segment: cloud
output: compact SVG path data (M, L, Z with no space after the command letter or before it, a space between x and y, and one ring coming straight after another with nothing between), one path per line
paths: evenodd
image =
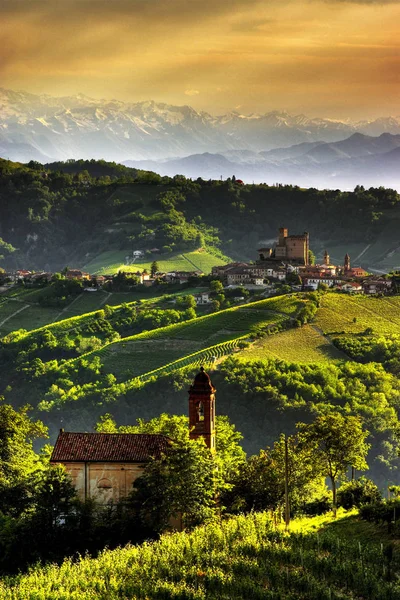
M183 93L188 96L195 96L200 94L200 91L195 89L188 89Z

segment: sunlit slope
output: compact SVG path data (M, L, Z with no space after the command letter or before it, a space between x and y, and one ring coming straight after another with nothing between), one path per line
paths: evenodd
M140 258L133 261L132 254L126 251L116 250L101 253L85 265L85 269L92 274L113 274L119 271L132 272L142 271L146 269L150 272L151 265L153 261L157 262L159 270L163 272L186 271L199 271L206 274L210 273L213 266L226 264L227 260L215 256L209 253L205 250L199 250L190 252L165 254L153 253L145 258Z
M322 297L320 306L315 317L314 324L321 329L324 334L360 333L371 327L375 333L386 335L394 333L400 334L400 296L385 297L383 298L363 296L351 296L335 293L328 293Z
M38 566L27 574L0 583L0 595L5 600L23 600L37 598L49 600L88 598L95 600L110 598L184 599L199 600L217 598L233 600L253 599L258 600L329 600L353 600L357 598L369 598L373 600L393 600L399 598L400 588L398 581L400 570L398 553L393 552L393 543L378 527L359 521L353 512L348 516L339 511L339 518L335 521L330 514L312 518L293 521L289 534L285 534L282 525L274 526L269 513L255 513L200 527L190 533L177 533L165 535L157 542L104 551L96 558L82 557L77 561L67 560L61 565Z
M291 362L305 363L318 362L331 362L335 360L344 360L348 357L341 352L325 337L321 334L315 326L308 324L300 328L295 328L280 332L274 335L266 337L256 341L248 348L241 351L240 356L244 360L282 359Z
M109 344L100 350L87 354L87 358L99 357L106 372L113 373L119 381L145 375L156 370L173 370L192 364L213 361L237 348L239 340L244 339L258 328L267 328L294 317L305 301L296 297L282 296L255 302L225 310L189 321L128 337Z
M265 337L252 343L250 347L241 351L240 355L245 360L261 360L265 358L276 358L288 361L304 363L313 362L327 362L349 359L346 355L333 345L330 338L346 333L357 334L371 328L376 334L387 335L394 333L400 334L400 297L378 298L362 296L351 297L347 295L331 292L321 296L321 304L312 322L302 327L279 332L275 335Z

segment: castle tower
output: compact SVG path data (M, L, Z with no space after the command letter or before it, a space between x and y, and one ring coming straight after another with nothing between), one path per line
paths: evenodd
M346 274L349 270L350 271L351 266L350 261L350 257L348 253L346 253L344 260L344 271Z
M328 266L330 265L330 257L327 251L328 250L325 250L324 255L324 264Z
M286 239L288 236L288 229L286 228L280 227L279 230L278 245L281 246L285 246L286 240Z
M196 376L189 390L189 419L190 439L195 439L203 437L207 446L211 451L215 452L216 448L215 425L215 389L212 384L209 375L205 372L203 366L200 371Z

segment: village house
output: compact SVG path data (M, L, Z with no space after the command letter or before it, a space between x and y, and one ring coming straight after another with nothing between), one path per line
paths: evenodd
M300 276L302 280L303 289L314 290L318 289L319 284L325 284L329 287L333 287L344 282L341 278L334 277L320 276Z
M197 305L206 305L211 303L211 300L209 296L209 292L201 292L197 294L194 294L194 297Z
M339 286L338 290L339 289L342 291L350 294L355 293L359 293L363 291L363 287L362 287L361 283L355 282L346 282Z
M92 276L88 273L77 269L68 269L65 274L65 277L68 279L86 280L90 280Z
M392 281L382 278L370 278L363 281L362 286L364 294L372 295L377 294L388 294L391 290L392 285Z
M198 271L193 271L189 272L181 271L169 272L165 274L165 279L167 283L178 283L183 284L188 282L190 277L198 277L203 272L196 270Z
M172 441L166 436L157 434L107 433L77 433L60 430L50 461L51 464L63 464L70 475L80 500L93 499L99 506L122 500L132 492L135 480L142 474L147 463L153 459L160 459L162 455L167 454ZM189 390L189 435L191 439L203 438L207 447L214 453L216 449L215 428L215 390L208 374L201 368Z
M24 280L24 279L32 274L31 271L27 270L17 270L15 273L15 281L19 281Z

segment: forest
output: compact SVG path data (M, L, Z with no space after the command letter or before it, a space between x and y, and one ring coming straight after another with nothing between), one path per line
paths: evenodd
M206 247L210 250L240 260L254 258L258 242L276 237L277 229L283 224L292 229L309 231L313 242L335 245L351 240L352 244L373 242L391 221L400 198L396 191L383 188L365 189L359 185L354 191L304 189L294 186L243 185L236 182L234 177L225 181L190 180L180 175L171 178L102 161L70 161L45 165L32 161L26 165L0 159L0 236L7 246L4 266L37 269L60 270L67 265L81 266L106 249L129 250L139 247L145 251L157 246L167 257L170 252Z

